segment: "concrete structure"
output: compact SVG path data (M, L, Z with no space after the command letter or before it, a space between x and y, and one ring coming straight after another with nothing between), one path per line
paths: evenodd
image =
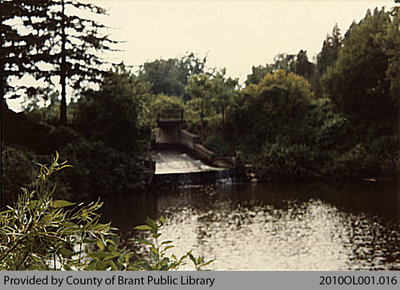
M215 152L209 150L199 143L199 136L191 133L186 130L182 129L183 121L183 111L180 109L169 109L159 115L158 122L158 128L155 128L156 146L164 145L175 146L182 146L187 150L189 154L205 162L206 164L218 167L231 168L235 166L235 162L233 157L218 156Z

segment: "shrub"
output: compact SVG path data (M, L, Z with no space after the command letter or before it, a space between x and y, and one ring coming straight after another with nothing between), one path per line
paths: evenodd
M74 170L65 170L60 176L59 183L63 183L69 188L68 192L74 194L73 198L77 199L92 198L125 190L135 189L144 185L144 181L143 166L139 160L125 153L113 149L100 142L91 142L82 139L68 144L61 150L62 154L68 158L74 165Z
M60 151L61 148L68 144L81 139L84 138L79 133L68 127L62 126L58 126L60 127L54 127L47 135L45 139L47 143L47 147L50 152L46 153L50 154L55 151L55 150Z
M220 134L216 133L218 132L213 132L207 137L204 143L204 146L208 149L213 151L220 155L226 156L231 155L233 154L231 149L229 145L226 141L224 141Z
M23 151L3 144L2 143L1 158L2 175L1 188L2 204L7 204L16 199L17 194L20 190L20 185L25 187L32 183L35 180L34 175L34 168L32 163L24 153Z
M265 144L261 153L261 158L258 158L255 162L257 173L263 180L274 181L282 181L291 180L308 179L316 176L314 165L316 156L315 152L308 146L301 144L289 144L278 139L274 144Z

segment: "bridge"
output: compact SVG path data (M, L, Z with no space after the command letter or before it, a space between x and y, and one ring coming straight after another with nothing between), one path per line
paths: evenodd
M161 111L158 115L157 122L159 127L162 126L178 126L183 124L184 122L184 117L183 119L184 114L184 110L180 108L168 108L170 109L165 109Z

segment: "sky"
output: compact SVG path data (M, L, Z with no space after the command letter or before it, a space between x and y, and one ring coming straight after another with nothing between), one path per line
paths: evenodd
M372 9L384 6L388 9L394 5L393 0L268 0L210 0L206 1L174 0L152 1L132 0L84 0L107 9L108 16L87 15L109 27L107 33L112 40L123 41L117 45L119 52L106 52L101 56L107 61L114 63L123 63L137 67L147 61L180 57L189 52L194 52L201 58L207 55L207 67L220 69L226 68L228 76L239 78L240 84L244 82L252 67L273 62L274 57L280 53L297 54L300 49L306 50L310 60L313 60L322 48L322 44L336 23L344 35L353 21L359 22L365 15L368 8ZM19 99L8 103L15 111L20 110Z
M186 52L195 52L201 57L208 55L208 66L220 68L226 67L228 75L239 78L243 82L251 71L251 67L273 62L274 57L280 53L297 54L300 49L306 50L311 61L321 49L324 40L337 22L343 35L352 22L362 20L368 8L393 6L394 0L367 1L363 0L349 1L309 0L273 1L269 0L249 1L165 1L136 1L130 0L110 1L102 0L94 2L108 10L109 16L101 18L107 26L112 27L109 31L111 39L126 41L119 46L123 52L109 54L105 57L114 62L122 62L131 65L137 65L160 58L182 57Z

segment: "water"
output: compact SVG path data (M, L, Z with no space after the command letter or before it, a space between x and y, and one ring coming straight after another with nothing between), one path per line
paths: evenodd
M400 194L397 184L382 183L370 184L361 183L345 184L325 184L321 183L268 185L262 184L224 184L205 187L195 187L161 190L133 195L118 196L105 200L104 217L120 228L124 236L134 236L131 229L134 225L144 223L146 215L156 218L164 216L167 221L162 233L162 239L172 239L176 247L171 251L178 255L190 249L197 255L203 255L207 259L217 259L209 268L215 270L382 270L400 270Z
M182 152L168 149L169 150L159 150L155 156L156 164L155 175L166 174L181 174L202 172L215 171L221 170L222 169L210 166L205 164L201 161L193 158L187 154Z
M231 184L233 181L232 174L234 170L206 165L200 160L178 150L174 150L170 149L159 149L155 154L154 158L156 162L155 172L153 182L155 184L166 186L190 186L202 184L213 184L217 183L222 184Z

